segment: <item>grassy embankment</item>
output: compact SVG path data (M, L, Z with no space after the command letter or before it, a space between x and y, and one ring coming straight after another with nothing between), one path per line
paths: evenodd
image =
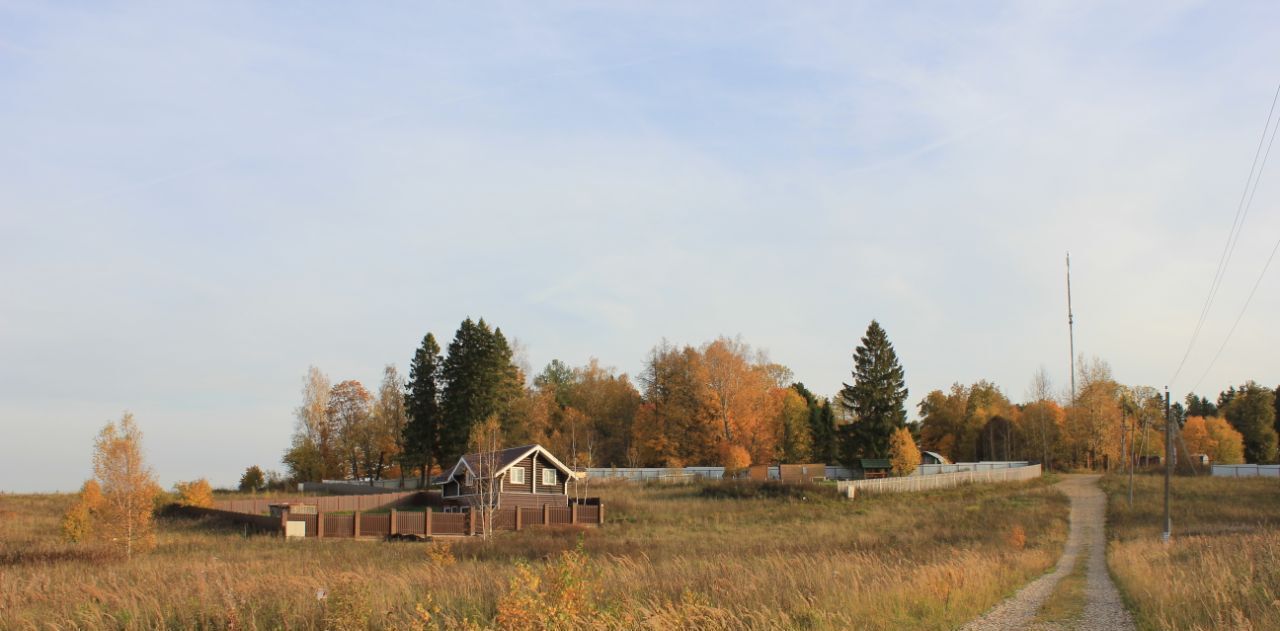
M1128 507L1127 478L1116 475L1103 478L1103 488L1108 493L1109 567L1142 629L1280 629L1280 480L1251 478L1176 477L1173 482L1172 507L1174 537L1170 545L1159 542L1163 527L1163 478L1155 475L1136 475L1133 509Z
M1041 480L1025 483L977 486L926 493L867 497L851 502L814 489L777 498L742 486L753 498L733 498L711 486L597 486L607 508L607 525L600 529L542 528L498 535L493 541L457 540L449 551L438 545L337 540L290 542L265 536L248 538L195 521L161 520L157 550L131 562L113 559L88 547L63 544L57 536L60 513L70 504L71 496L0 496L0 626L15 628L362 628L490 628L920 628L947 629L971 619L1053 565L1065 540L1067 500ZM580 542L585 557L571 552Z

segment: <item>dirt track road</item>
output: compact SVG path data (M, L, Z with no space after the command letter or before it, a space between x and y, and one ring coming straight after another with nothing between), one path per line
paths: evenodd
M1072 475L1057 485L1070 499L1070 529L1064 551L1054 571L1030 583L1013 596L999 604L982 616L963 627L963 631L986 631L1020 629L1045 630L1072 629L1129 631L1135 629L1132 616L1124 606L1117 590L1109 575L1106 563L1105 515L1106 497L1097 484L1100 475ZM1035 621L1036 614L1063 577L1070 574L1083 552L1088 554L1085 558L1087 565L1084 609L1081 618L1067 625L1039 623Z

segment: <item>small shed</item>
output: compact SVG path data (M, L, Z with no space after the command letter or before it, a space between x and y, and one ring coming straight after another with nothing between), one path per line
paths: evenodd
M938 465L952 464L950 460L938 452L930 451L921 451L921 464Z
M859 460L859 465L864 479L884 478L889 476L892 466L889 459L881 458L863 458Z
M810 463L806 464L779 464L779 479L785 484L808 484L820 480L825 479L825 464L819 463Z

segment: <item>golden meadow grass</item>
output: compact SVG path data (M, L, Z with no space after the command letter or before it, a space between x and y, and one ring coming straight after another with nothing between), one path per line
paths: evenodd
M928 493L866 497L854 502L823 496L741 499L708 499L700 486L600 485L608 522L603 529L538 528L498 535L493 541L455 540L448 554L424 544L337 540L288 542L267 536L248 538L198 522L161 519L157 551L129 563L60 542L57 521L72 497L0 495L0 621L5 628L340 628L345 626L382 628L495 627L503 620L535 619L559 628L865 628L950 628L971 619L1053 565L1065 540L1067 501L1043 480L1026 483L967 487ZM534 602L565 594L571 584L574 601L555 611L524 611ZM564 553L580 544L586 559L566 570ZM1017 545L1016 528L1025 532L1025 543Z
M1163 477L1142 475L1136 477L1134 507L1127 505L1127 479L1117 475L1104 478L1103 485L1108 494L1109 567L1142 629L1280 629L1280 480L1261 478L1176 477L1173 482L1172 508L1174 535L1171 545L1160 543L1163 520Z

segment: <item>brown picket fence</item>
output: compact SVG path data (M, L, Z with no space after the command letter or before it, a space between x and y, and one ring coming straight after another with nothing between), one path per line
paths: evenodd
M484 533L483 521L476 512L447 512L392 509L389 513L364 513L360 512L310 515L291 514L273 517L238 515L247 519L275 521L275 531L283 530L283 520L305 523L305 537L340 538L382 538L401 535L430 536L464 536ZM568 507L520 508L503 508L494 510L492 522L494 531L515 531L530 527L550 525L571 525L598 526L603 523L603 506L597 505L572 505Z

